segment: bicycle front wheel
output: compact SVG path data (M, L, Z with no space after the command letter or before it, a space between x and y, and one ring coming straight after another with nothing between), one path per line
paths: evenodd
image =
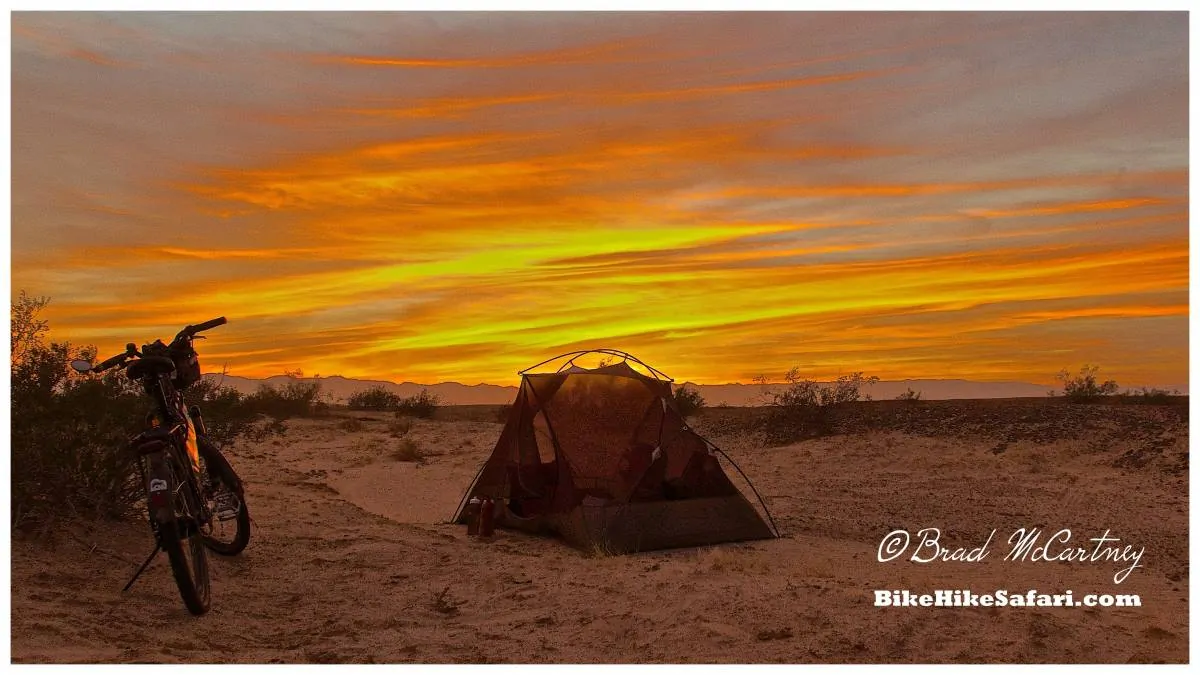
M199 500L185 479L181 467L165 452L150 458L150 469L147 473L152 514L157 530L160 547L167 553L174 578L184 604L193 615L202 615L211 607L211 588L207 554L198 523L200 508Z
M209 531L204 534L203 541L211 551L224 556L237 555L245 549L250 539L250 516L245 500L241 481L224 455L207 440L201 439L200 447L213 492L213 499L210 506L213 516Z

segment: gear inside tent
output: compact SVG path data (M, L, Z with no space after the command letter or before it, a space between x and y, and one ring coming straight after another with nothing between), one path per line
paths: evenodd
M760 498L761 514L731 481L717 456L725 454L689 428L675 406L670 378L625 352L605 349L568 353L521 372L521 385L497 445L464 496L453 521L464 524L470 518L466 506L471 498L490 499L496 504L495 523L500 527L556 534L579 548L618 553L777 537L771 518ZM601 357L600 365L588 369L576 362Z

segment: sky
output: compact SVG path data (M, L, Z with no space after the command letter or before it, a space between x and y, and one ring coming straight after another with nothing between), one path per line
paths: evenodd
M707 384L780 378L791 366L818 380L860 370L883 379L936 378L1052 383L1058 370L1094 363L1124 386L1188 384L1188 23L1186 13L45 13L15 12L12 21L12 290L48 297L53 338L98 346L102 357L221 314L230 320L198 344L205 369L258 378L288 371L401 381L515 384L518 370L566 351L596 347L624 349L678 380Z

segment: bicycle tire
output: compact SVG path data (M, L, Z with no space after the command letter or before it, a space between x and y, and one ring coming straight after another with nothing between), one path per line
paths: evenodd
M165 452L150 458L151 470L148 475L151 481L156 479L165 481L169 496L166 504L155 509L153 515L157 528L160 548L167 554L172 572L182 600L190 613L198 616L207 612L211 606L211 587L206 548L199 535L198 528L187 528L185 519L198 512L198 502L187 484L181 484L178 473L169 457L169 453ZM178 513L182 509L185 515L182 519Z
M251 521L240 479L224 455L206 440L201 441L207 469L211 476L221 481L239 500L239 508L235 521L236 532L232 540L227 542L208 535L202 535L203 543L213 552L223 556L234 556L240 554L249 543Z

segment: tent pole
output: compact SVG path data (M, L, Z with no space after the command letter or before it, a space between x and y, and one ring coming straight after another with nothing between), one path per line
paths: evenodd
M450 524L456 523L461 515L463 509L469 496L473 491L482 472L490 459L490 453L489 457L481 463L468 489L461 499L459 505Z
M763 499L751 481L740 468L735 461L731 458L721 449L713 445L712 447L730 462L730 463L738 472L748 484L762 506L775 533L776 538L780 537L779 530L770 512Z

